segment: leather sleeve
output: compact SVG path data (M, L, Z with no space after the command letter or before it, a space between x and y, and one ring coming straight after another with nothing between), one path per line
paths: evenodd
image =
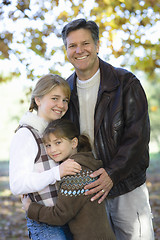
M149 139L150 139L150 126L148 112L148 107L146 97L142 88L138 81L133 81L128 89L123 90L125 91L124 100L124 123L123 134L120 134L120 138L118 150L111 162L110 169L107 170L114 183L116 183L128 176L133 171L138 172L139 168L144 169L148 168L149 161L149 157L147 156ZM118 132L121 126L114 127L115 133L112 133L118 136ZM113 121L114 124L114 118Z

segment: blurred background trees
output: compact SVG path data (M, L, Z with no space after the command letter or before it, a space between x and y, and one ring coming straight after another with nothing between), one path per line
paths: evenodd
M108 0L97 1L89 0L62 0L56 1L50 0L46 1L40 0L19 0L15 1L5 0L0 4L0 19L1 23L0 34L0 45L1 59L7 58L13 60L21 62L26 68L28 77L34 79L38 74L33 67L32 56L39 60L39 63L42 64L44 59L47 63L57 58L55 56L60 55L55 63L49 63L48 69L52 71L57 71L56 65L59 63L61 66L65 62L59 59L65 54L61 37L61 31L63 26L74 18L79 17L83 17L94 20L100 26L100 37L102 42L102 46L106 48L103 57L107 60L114 56L124 66L129 65L134 70L144 71L149 79L153 81L158 81L157 73L160 68L160 49L159 47L160 33L157 29L160 29L160 0L114 0L116 1ZM15 73L19 73L21 69L16 69Z
M48 1L40 0L4 0L0 2L0 83L8 81L20 76L30 81L32 81L49 72L57 73L66 78L70 74L73 69L67 59L61 36L61 31L64 25L73 19L82 17L88 20L93 20L100 26L100 34L101 48L98 56L116 66L121 66L129 69L139 76L142 83L145 82L145 86L149 103L149 107L152 133L151 137L159 144L160 138L160 120L160 90L159 86L160 78L160 30L160 0L100 0L46 0ZM2 62L6 62L8 66L2 69Z
M147 184L150 192L150 197L151 205L154 216L154 220L155 240L160 239L160 181L159 177L160 141L160 10L160 0L22 0L0 0L0 107L1 111L0 128L0 202L1 206L0 219L0 239L28 239L25 224L25 217L22 209L20 199L12 195L9 189L8 166L10 142L18 125L19 119L28 108L31 90L38 78L50 72L59 74L66 79L73 70L72 65L68 62L61 37L61 32L64 25L73 19L82 17L88 20L93 20L100 26L100 40L101 44L99 56L103 59L117 67L121 66L134 72L140 80L145 90L148 100L151 125L151 131L150 156L151 160Z

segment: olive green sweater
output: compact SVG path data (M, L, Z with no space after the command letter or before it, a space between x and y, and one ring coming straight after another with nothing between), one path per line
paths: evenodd
M47 207L34 202L30 204L28 211L28 217L37 221L46 223L52 225L63 225L68 223L71 232L72 232L74 240L115 240L115 237L111 228L109 224L106 212L104 200L100 205L97 201L90 202L91 195L86 197L84 194L84 186L90 183L95 180L89 176L92 172L102 167L102 161L94 159L93 155L88 152L79 152L71 157L82 166L82 171L74 176L69 176L63 177L60 183L57 201L55 207Z

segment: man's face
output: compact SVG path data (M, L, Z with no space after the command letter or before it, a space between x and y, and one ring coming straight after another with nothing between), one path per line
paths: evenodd
M99 67L99 61L97 55L97 54L99 50L99 41L96 46L95 43L92 37L90 30L85 29L81 28L81 29L76 30L69 33L66 39L67 43L67 56L70 62L74 67L78 77L82 80L85 80L90 78L95 74Z

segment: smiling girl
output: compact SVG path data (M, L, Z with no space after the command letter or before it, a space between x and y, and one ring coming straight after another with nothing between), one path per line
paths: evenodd
M41 139L43 131L51 121L61 118L66 112L68 108L68 104L70 97L70 89L68 84L64 79L57 75L52 74L48 74L39 79L32 94L29 110L20 120L19 127L14 136L11 144L10 153L10 164L9 168L10 186L11 191L15 195L29 194L30 198L34 201L41 203L47 206L52 206L55 204L57 197L57 190L55 187L54 183L62 177L69 174L74 175L81 170L81 166L71 159L69 159L60 165L53 162L47 155ZM29 236L34 240L48 240L52 239L61 240L72 239L67 226L55 227L44 224L40 224L27 218L27 225L29 232ZM39 190L43 192L43 196L38 194ZM32 111L35 110L36 114Z

